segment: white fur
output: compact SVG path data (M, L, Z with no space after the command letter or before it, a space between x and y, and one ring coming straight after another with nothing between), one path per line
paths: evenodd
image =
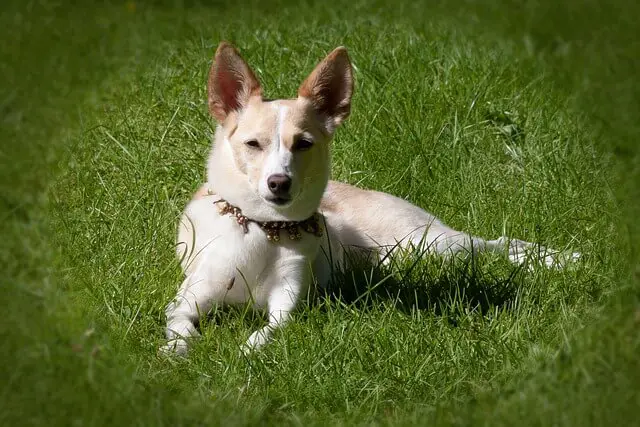
M255 309L268 309L269 324L252 335L246 345L246 349L253 349L265 343L273 329L285 323L299 298L306 290L312 274L308 260L315 258L319 245L319 239L304 233L300 241L288 241L284 235L281 243L275 244L267 240L266 234L254 223L249 223L249 232L245 234L234 218L228 215L220 215L216 206L212 202L217 198L213 196L190 202L184 214L191 222L182 226L184 241L193 241L187 235L191 230L191 224L198 224L198 232L191 253L184 257L185 278L174 301L167 308L167 337L170 342L162 349L184 353L188 347L185 338L198 335L195 325L201 315L206 314L214 304L239 304L250 303Z
M270 151L264 165L260 185L260 193L263 198L268 198L272 195L267 184L269 176L276 174L283 174L291 177L293 172L291 167L293 156L291 152L285 146L281 133L284 126L285 119L288 111L288 107L279 103L275 100L272 104L272 108L276 110L278 119L272 142L270 146ZM294 176L294 179L291 191L292 198L295 198L299 186L298 186Z

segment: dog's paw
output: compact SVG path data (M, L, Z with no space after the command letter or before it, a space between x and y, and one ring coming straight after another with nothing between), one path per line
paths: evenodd
M157 353L161 356L186 356L188 351L188 345L185 339L179 338L168 340L167 344L160 346Z
M556 253L553 257L553 261L550 267L560 269L565 268L575 263L579 262L582 258L582 254L578 252L563 251Z
M519 265L527 264L530 271L534 270L536 266L541 265L550 269L563 269L579 261L582 256L579 252L559 251L525 242L518 242L519 244L510 247L509 254L509 260L513 263Z
M533 258L539 260L539 263L550 269L554 269L559 270L564 269L579 261L581 258L581 254L577 252L563 251L558 251L546 248L542 248L537 255L533 252Z
M265 328L256 331L252 333L245 343L241 348L242 353L247 356L264 346L268 342L269 338L269 330Z

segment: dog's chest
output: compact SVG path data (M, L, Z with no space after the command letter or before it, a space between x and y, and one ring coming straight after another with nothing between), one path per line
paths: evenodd
M194 203L187 210L195 230L195 240L194 251L196 255L191 271L198 276L198 280L204 280L210 285L220 302L232 304L252 302L257 307L264 307L273 288L288 278L283 273L283 266L291 259L303 257L313 259L318 251L320 239L303 231L300 240L291 241L283 229L279 242L270 241L265 231L257 224L252 222L247 224L247 232L232 215L221 215L212 204Z

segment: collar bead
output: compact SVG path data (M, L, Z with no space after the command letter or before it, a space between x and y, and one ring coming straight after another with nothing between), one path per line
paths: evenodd
M317 237L323 237L323 230L320 221L320 216L317 212L310 217L302 221L259 221L253 220L243 215L240 208L233 206L223 199L213 202L217 205L221 215L230 215L235 217L236 221L242 228L244 233L248 233L248 223L252 222L256 224L265 231L268 240L276 243L280 241L280 231L285 230L288 234L289 239L295 241L301 239L302 235L300 229Z

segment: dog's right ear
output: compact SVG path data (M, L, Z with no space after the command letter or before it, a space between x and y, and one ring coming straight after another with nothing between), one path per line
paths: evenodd
M262 92L260 84L252 70L232 45L223 41L218 47L210 70L208 82L208 105L210 113L221 124L231 112L243 110L252 96L261 96Z

